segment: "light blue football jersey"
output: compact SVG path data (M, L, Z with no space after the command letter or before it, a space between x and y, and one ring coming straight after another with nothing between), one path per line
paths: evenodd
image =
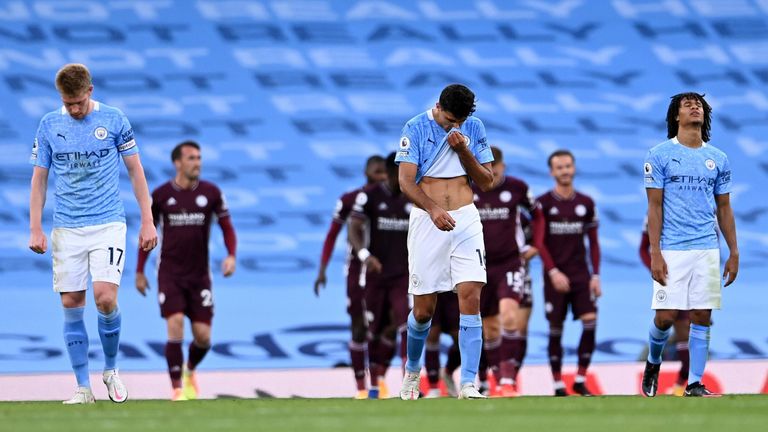
M120 157L138 153L131 126L125 115L118 109L94 101L94 110L82 120L73 119L63 107L45 115L40 122L29 161L33 165L53 170L55 174L55 194L54 227L78 227L98 225L113 222L125 222L124 207L119 195Z
M716 207L715 196L731 192L731 168L726 154L708 143L699 148L690 148L681 144L674 137L650 149L646 157L644 165L645 188L664 189L663 206L663 219L661 235L661 250L698 250L719 248L716 226Z
M416 116L407 122L403 128L395 161L398 163L403 162L409 162L417 165L416 183L418 184L424 175L435 162L442 149L448 145L447 140L448 133L434 120L431 109ZM479 119L470 115L458 130L470 140L469 149L481 165L495 160L488 144L484 125Z

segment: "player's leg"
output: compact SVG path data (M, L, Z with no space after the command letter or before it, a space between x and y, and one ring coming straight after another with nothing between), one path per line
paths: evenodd
M110 399L114 402L121 403L128 399L127 391L117 372L116 358L119 350L119 344L121 329L121 315L117 300L125 259L126 224L122 223L110 223L92 227L87 227L89 240L89 267L93 284L93 288L96 305L98 312L98 328L105 359L103 381L107 387Z
M185 291L188 315L192 324L193 339L189 346L187 361L183 373L183 384L184 394L187 399L197 399L200 390L195 371L210 349L211 343L211 328L214 311L214 297L210 278L207 274L204 278L195 281L194 285L189 285L190 289Z
M88 370L88 356L89 342L84 319L88 271L88 251L86 238L78 230L58 228L52 230L51 239L54 281L53 286L54 291L59 293L64 315L63 335L67 352L78 386L75 395L63 404L85 404L95 402L91 391Z
M572 314L582 322L582 332L579 344L577 349L578 361L578 367L574 382L572 389L574 393L583 396L592 396L592 392L587 388L586 383L587 371L590 364L595 347L596 341L596 332L597 310L596 300L590 290L588 284L582 284L571 282Z
M460 314L459 327L459 346L461 357L461 369L459 398L484 398L474 387L482 348L482 321L480 315L480 295L484 282L467 281L457 284L457 292L459 300L459 310Z
M351 363L357 390L356 399L368 399L368 392L365 381L366 369L366 358L368 355L368 343L367 338L368 324L365 315L365 292L364 281L365 275L361 274L362 270L360 263L357 259L350 261L347 271L347 311L350 317L351 327L351 339L348 345Z
M375 275L369 274L366 281L365 298L366 316L368 320L369 347L368 352L369 358L370 384L368 392L368 399L379 399L379 381L385 372L385 368L388 364L387 355L391 356L394 350L394 345L392 341L387 341L383 334L389 323L389 315L387 305L387 292Z
M517 366L516 353L520 351L520 334L518 320L518 313L520 309L518 302L511 298L502 298L500 301L500 309L502 342L500 375L500 383L502 396L509 397L517 395L514 388L514 377Z
M164 352L167 364L168 372L172 388L172 394L171 398L173 401L188 400L183 392L182 373L184 360L183 347L184 321L185 317L183 312L170 312L164 315L166 321L167 339Z
M494 315L486 316L481 313L482 319L483 349L478 373L479 381L479 391L488 397L491 393L491 389L487 377L488 370L493 374L494 378L498 381L500 373L499 371L501 338L501 322L498 312ZM494 302L498 305L498 301Z
M405 374L400 396L402 400L415 399L419 397L419 385L421 365L421 358L426 340L431 324L431 320L436 306L437 298L437 293L432 293L419 295L414 293L413 298L414 303L413 308L409 314L407 320L408 327L407 338L407 359L405 367Z
M680 361L681 365L676 382L670 393L677 396L683 396L686 384L688 380L690 363L689 358L689 334L690 320L688 311L679 311L677 318L673 325L676 345L675 346L677 359Z
M515 366L513 372L512 380L515 385L515 392L519 393L519 388L517 384L518 378L517 378L522 367L527 351L527 344L528 324L531 316L532 308L523 304L517 311L515 321L517 328L518 338L513 355L513 362Z
M712 397L717 395L712 393L704 387L701 381L705 370L709 349L711 321L711 309L719 309L721 305L721 293L722 281L720 277L720 264L719 249L697 251L689 251L690 260L697 264L693 267L693 276L690 283L690 312L689 317L691 321L689 339L690 367L688 383L684 396Z
M568 299L567 295L556 291L549 280L545 275L544 291L545 297L545 310L546 318L549 324L548 347L548 352L550 367L553 379L554 389L555 396L567 396L565 385L562 380L562 364L563 350L561 342L564 322L566 317L568 305Z
M440 349L441 351L440 339L442 330L439 324L439 319L441 302L439 297L437 309L433 318L434 322L431 327L428 334L425 345L425 367L429 386L429 390L425 397L428 398L436 398L441 396L439 387L440 371Z
M453 292L446 292L438 294L439 301L444 302L443 314L440 324L443 332L451 337L452 343L448 351L446 363L441 372L441 378L446 388L447 394L452 397L458 397L458 388L454 379L455 371L461 366L461 359L459 347L459 326L460 316L458 302L458 296Z

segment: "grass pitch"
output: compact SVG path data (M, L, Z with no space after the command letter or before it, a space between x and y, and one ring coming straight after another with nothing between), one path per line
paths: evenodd
M585 398L527 397L478 401L461 401L452 399L360 401L344 399L230 399L204 400L174 403L166 401L132 401L119 405L99 400L95 406L64 406L57 402L34 402L0 403L0 431L90 431L94 432L120 430L135 432L152 431L172 432L181 431L287 431L298 432L321 431L345 432L392 431L457 431L480 432L493 431L626 432L671 431L768 432L768 395L743 395L709 399L696 399L661 396L651 399L621 396Z

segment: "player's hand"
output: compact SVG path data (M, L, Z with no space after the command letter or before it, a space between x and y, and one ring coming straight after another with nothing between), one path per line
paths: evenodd
M439 229L443 231L449 231L453 230L456 224L455 220L451 216L448 212L441 208L437 207L435 209L429 212L431 218L435 226Z
M726 280L724 286L726 287L733 283L737 276L739 265L739 254L730 254L726 262L724 267L723 278Z
M371 255L365 260L366 272L375 273L381 273L383 267L381 263L377 257Z
M321 268L318 273L317 277L314 283L314 292L317 297L319 297L319 296L321 289L324 289L327 281L325 271L325 269Z
M589 285L590 291L595 299L601 297L602 293L601 285L599 276L595 275L594 274L591 278Z
M158 241L157 234L155 226L151 223L142 223L139 234L139 247L143 250L147 252L152 250L156 246Z
M558 269L554 269L549 272L550 279L556 291L563 293L566 293L570 291L570 282L568 277L562 272Z
M454 151L458 152L468 148L469 139L465 136L458 130L454 129L455 130L450 131L446 139L449 145Z
M236 267L236 259L234 255L229 255L222 261L222 273L224 277L228 277L232 275L235 271Z
M668 274L668 270L667 265L661 253L651 253L651 270L652 278L662 286L666 286L666 282Z
M44 254L47 249L47 239L45 235L41 229L37 229L30 231L29 249L38 254Z
M146 291L150 288L146 277L144 273L137 272L135 275L135 282L136 288L142 296L146 296Z

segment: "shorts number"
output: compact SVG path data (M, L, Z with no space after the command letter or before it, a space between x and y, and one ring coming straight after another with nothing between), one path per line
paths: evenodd
M506 273L507 285L512 288L514 292L522 293L523 281L523 276L521 272L514 272L510 271Z
M200 292L200 294L202 298L202 306L205 307L211 307L213 304L213 299L211 290L207 289L205 289Z
M477 255L478 253L479 262L481 267L485 268L485 253L479 249L476 249Z
M110 254L109 263L111 265L115 265L119 266L124 252L123 249L110 247L108 249ZM116 250L119 254L116 263L115 262L114 258Z

